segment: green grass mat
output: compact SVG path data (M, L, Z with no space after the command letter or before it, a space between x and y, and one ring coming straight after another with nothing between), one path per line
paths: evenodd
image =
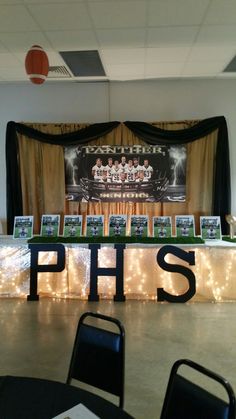
M146 237L141 239L137 239L134 237L97 237L93 238L89 237L76 237L78 238L62 237L63 236L49 238L47 237L36 236L29 240L28 239L28 243L43 243L41 244L50 243L80 243L84 244L93 243L109 243L114 244L119 243L130 244L128 243L153 244L204 244L204 240L199 237L194 237L190 238L186 237L176 238L175 237L169 238L164 238L162 239L154 237Z

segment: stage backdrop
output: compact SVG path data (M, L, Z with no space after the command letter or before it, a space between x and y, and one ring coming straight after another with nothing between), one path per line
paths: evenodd
M13 232L14 215L34 215L35 227L35 233L39 233L41 214L82 214L84 218L86 214L103 214L107 225L109 214L145 214L149 216L194 214L196 218L196 231L199 232L199 215L220 215L224 232L226 232L225 214L230 213L230 175L227 125L224 117L215 117L200 121L158 122L153 123L135 122L128 121L124 123L112 122L88 125L84 124L24 124L12 122L8 122L6 137L7 201L8 235ZM108 144L113 146L154 145L172 146L185 144L187 152L186 175L186 202L101 202L65 201L65 190L64 148L71 146L84 146L89 144L99 146Z

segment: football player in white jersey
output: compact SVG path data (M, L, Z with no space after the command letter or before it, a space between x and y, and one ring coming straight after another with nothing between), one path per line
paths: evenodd
M119 161L117 160L115 160L113 169L111 170L111 174L112 182L119 182L120 180L120 174L122 173L122 169L119 168Z
M95 178L93 179L99 181L102 177L104 168L102 164L102 160L99 158L96 159L96 164L93 166L92 171L92 176Z
M126 162L126 158L127 157L123 156L121 158L121 164L120 162L119 167L124 173L125 171L128 166L128 164Z
M137 226L135 228L135 233L136 237L141 237L143 233L143 226L141 224L137 224Z
M138 177L136 178L136 182L141 182L139 183L148 182L148 178L145 178L144 171L142 170L141 169L138 173Z
M98 227L95 225L91 227L91 233L93 237L98 235Z
M112 158L108 158L108 164L104 167L104 171L105 169L107 173L107 178L110 179L111 179L111 172L114 167L113 163L113 159Z
M128 166L125 171L127 180L129 181L127 182L134 182L136 178L136 173L137 173L133 166L133 161L131 160L128 161Z
M110 179L107 175L107 171L105 170L103 170L103 172L102 176L99 180L99 182L102 182L107 183L111 182L111 177Z
M142 170L142 166L140 165L139 164L138 158L134 158L133 161L133 168L136 174L137 177L138 175L140 170Z
M149 180L151 179L153 173L153 169L152 166L149 165L149 162L146 158L144 161L144 166L143 164L142 169L144 172L144 177Z
M119 224L119 223L118 221L114 227L114 235L116 236L120 236L121 234L121 228Z
M213 226L210 226L207 231L207 239L215 239L216 237L216 231Z
M189 229L187 225L184 225L181 229L181 236L184 237L188 237L189 235Z
M128 181L126 178L126 173L125 173L121 171L120 176L120 181L119 179L118 183L127 183Z

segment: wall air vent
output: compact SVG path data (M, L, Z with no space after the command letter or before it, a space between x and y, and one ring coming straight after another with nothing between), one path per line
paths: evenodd
M50 78L55 78L59 79L60 78L70 78L72 77L70 73L65 66L50 66L49 68L49 72L47 77Z

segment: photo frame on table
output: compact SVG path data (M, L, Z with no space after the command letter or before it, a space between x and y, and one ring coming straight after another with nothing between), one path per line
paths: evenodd
M86 236L89 237L100 237L104 236L104 216L102 215L95 215L91 216L87 215L86 218Z
M172 220L171 216L154 216L156 217L152 217L153 231L153 237L164 238L168 238L172 236Z
M41 226L40 235L43 237L56 237L59 235L60 221L60 215L58 214L54 214L46 215L48 214L43 214L41 220Z
M194 237L195 235L195 220L193 215L178 215L176 216L175 217L175 226L176 236L179 237Z
M203 240L221 240L222 236L221 227L221 221L219 216L200 216L200 222L201 236Z
M131 216L131 224L130 233L131 237L141 238L149 236L148 235L148 216L144 215L139 215L135 216Z
M14 217L14 221L13 238L16 239L29 239L33 237L33 216L16 216Z
M72 237L70 238L76 237L80 237L82 234L82 216L80 215L66 215L64 216L63 235L65 237Z
M112 237L122 237L126 236L127 216L125 215L110 215L109 218L109 236Z

